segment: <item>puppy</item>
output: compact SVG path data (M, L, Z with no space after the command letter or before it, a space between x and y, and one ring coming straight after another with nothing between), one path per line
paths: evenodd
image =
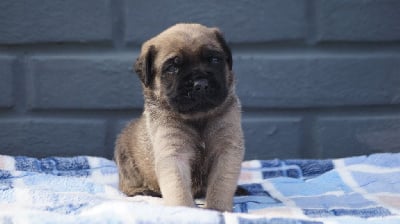
M143 44L140 55L135 64L135 70L142 82L144 98L144 111L140 118L129 123L118 137L115 149L115 159L119 169L119 189L129 196L140 195L162 196L167 206L195 206L193 198L205 196L206 208L222 211L231 211L238 178L244 154L244 143L241 122L241 106L235 91L235 81L232 69L232 54L218 28L209 28L199 24L176 24Z

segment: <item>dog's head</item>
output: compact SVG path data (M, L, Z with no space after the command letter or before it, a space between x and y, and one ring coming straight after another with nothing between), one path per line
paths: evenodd
M141 53L135 64L135 70L143 84L145 99L149 99L153 102L157 102L161 105L175 112L188 115L203 112L207 112L221 105L226 99L233 87L232 58L231 52L224 39L220 31L216 28L210 28L197 24L178 24L166 30L143 44Z

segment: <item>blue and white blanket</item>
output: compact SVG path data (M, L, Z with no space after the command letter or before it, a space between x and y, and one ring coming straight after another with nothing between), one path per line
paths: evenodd
M222 213L199 208L169 207L162 205L162 199L145 196L126 197L117 190L117 170L114 162L103 158L86 156L66 158L54 157L41 159L22 157L0 156L0 223L240 223L277 223L282 224L291 223L344 223L361 224L400 223L400 153L395 154L380 154L331 160L287 160L249 161L243 162L242 173L239 182L252 195L235 197L234 213ZM199 199L198 204L203 203Z

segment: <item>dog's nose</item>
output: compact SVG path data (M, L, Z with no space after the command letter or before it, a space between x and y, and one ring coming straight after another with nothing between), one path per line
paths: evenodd
M208 84L209 84L207 79L199 79L194 81L193 86L194 90L198 92L205 92L208 88Z

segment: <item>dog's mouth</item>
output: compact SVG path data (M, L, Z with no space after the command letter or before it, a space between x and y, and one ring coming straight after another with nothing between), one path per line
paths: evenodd
M171 98L171 104L181 113L205 112L216 107L222 103L226 97L227 94L222 90L224 89L215 79L202 77L198 77L194 79L190 78L181 82L182 84L177 87L176 95Z

